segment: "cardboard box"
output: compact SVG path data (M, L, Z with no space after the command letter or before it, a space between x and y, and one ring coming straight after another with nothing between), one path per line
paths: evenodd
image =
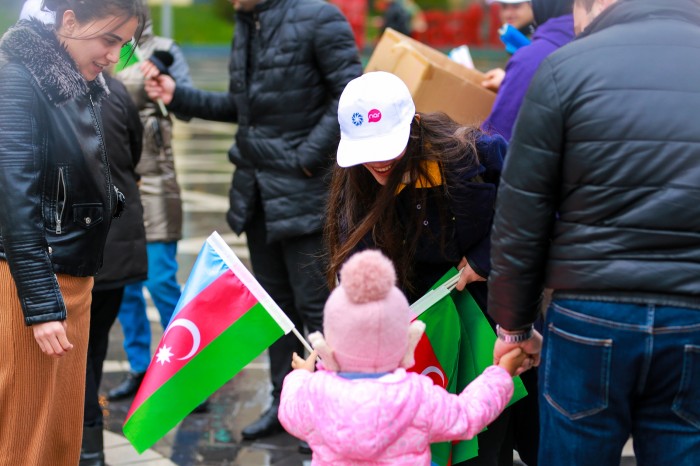
M486 76L478 70L470 69L453 61L444 54L388 27L381 37L365 68L365 72L376 71L384 71L393 73L402 79L409 89L419 112L444 112L461 124L470 125L478 125L489 115L495 99L495 93L481 86L481 82Z

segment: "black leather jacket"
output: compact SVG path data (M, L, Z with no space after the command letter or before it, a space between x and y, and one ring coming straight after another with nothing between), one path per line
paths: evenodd
M66 309L54 274L61 273L77 276L93 276L101 265L104 245L112 217L116 213L119 195L111 181L103 139L98 102L108 91L101 76L92 83L86 82L65 49L60 44L51 28L35 20L19 22L2 37L0 48L0 257L8 261L18 292L27 325L66 319Z
M347 83L363 73L360 60L349 23L335 5L320 0L267 0L255 6L253 12L239 12L231 54L229 93L206 92L178 85L171 108L181 114L213 120L237 122L236 144L229 150L229 159L236 167L230 193L230 209L226 217L233 230L239 234L245 229L253 213L259 192L265 214L268 242L322 231L328 188L325 176L332 165L340 134L337 113L338 100Z

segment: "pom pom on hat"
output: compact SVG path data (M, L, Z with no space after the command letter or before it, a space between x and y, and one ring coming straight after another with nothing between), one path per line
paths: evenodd
M377 373L392 371L401 366L405 361L404 357L409 349L409 325L411 320L409 306L405 296L395 285L396 275L392 262L377 250L366 250L353 255L342 268L340 274L340 286L333 290L324 308L324 328L325 340L333 354L339 370L349 372Z
M374 250L369 250L352 256L341 269L340 276L340 281L350 301L358 304L381 300L387 296L396 282L396 274L392 262L378 251Z

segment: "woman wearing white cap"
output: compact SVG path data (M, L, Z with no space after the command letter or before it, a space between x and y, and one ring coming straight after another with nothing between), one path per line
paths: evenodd
M462 270L457 289L462 290L466 287L483 310L486 306L486 281L490 268L490 231L497 186L506 148L505 140L499 136L489 136L475 127L463 127L442 113L417 113L410 92L402 80L390 73L372 71L348 83L340 98L338 113L341 137L331 184L326 232L329 255L329 284L334 288L338 270L352 253L366 248L378 248L394 262L400 287L412 303L421 296L454 265ZM480 456L468 463L496 465L499 450L504 440L503 429L508 420L502 417L479 436Z

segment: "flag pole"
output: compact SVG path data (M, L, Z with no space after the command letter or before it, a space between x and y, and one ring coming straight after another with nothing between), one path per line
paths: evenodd
M295 327L291 329L293 330L292 331L295 335L298 338L305 348L309 353L313 352L313 348L311 347L307 341L298 331Z
M296 336L306 349L311 353L313 349L302 335L298 331L292 322L277 304L262 287L217 232L213 232L206 241L214 248L224 261L237 275L241 280L264 305L271 315L284 330L286 335L291 331Z

